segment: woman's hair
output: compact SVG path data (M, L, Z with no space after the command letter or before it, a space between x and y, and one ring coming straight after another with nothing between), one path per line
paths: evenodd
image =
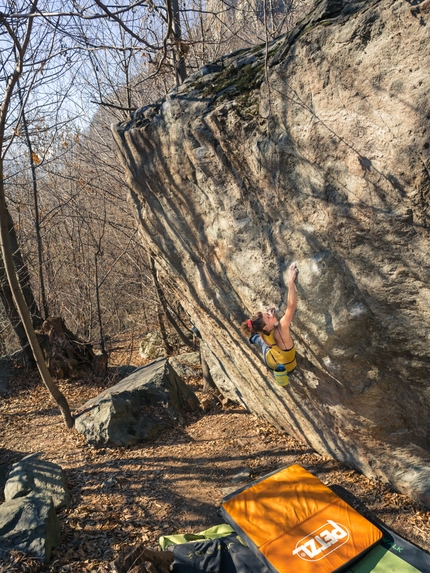
M244 336L248 337L254 333L262 333L265 326L265 324L262 311L258 312L250 319L245 320L241 325L241 331Z

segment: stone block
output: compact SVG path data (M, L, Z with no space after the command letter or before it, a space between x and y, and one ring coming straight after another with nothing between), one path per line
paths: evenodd
M88 402L81 408L80 413L76 418L75 425L77 431L83 434L87 442L95 446L111 445L116 446L129 446L155 437L163 430L173 426L177 423L184 424L186 410L196 410L200 407L197 398L178 375L165 358L154 361L147 365L137 369L134 373Z

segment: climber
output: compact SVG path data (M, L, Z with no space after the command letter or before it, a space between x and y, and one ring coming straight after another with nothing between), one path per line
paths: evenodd
M276 382L280 385L288 385L288 373L292 372L297 365L295 354L295 349L290 330L290 326L297 304L297 292L295 283L298 272L297 264L293 261L288 270L288 286L287 307L285 313L279 321L277 319L275 315L275 308L270 308L265 312L259 311L250 319L244 321L241 326L241 330L244 335L249 338L250 343L258 345L263 353L264 361L267 367L274 371Z

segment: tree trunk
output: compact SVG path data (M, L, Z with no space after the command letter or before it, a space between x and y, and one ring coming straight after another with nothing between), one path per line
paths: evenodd
M185 53L184 46L182 42L182 35L180 21L180 16L178 0L167 0L166 4L168 9L171 9L172 25L172 29L176 48L174 52L175 64L176 84L179 85L183 83L187 75L185 60Z
M14 223L8 209L6 212L6 216L8 227L9 241L10 241L14 265L17 270L19 283L30 312L34 329L37 330L41 327L43 321L40 315L38 307L34 297L29 278L29 274L27 266L24 262L18 243ZM6 314L22 348L27 358L30 367L35 367L36 365L32 351L23 325L15 304L11 290L8 281L2 258L0 256L0 295Z
M157 311L158 319L160 327L161 334L165 348L167 356L173 352L173 347L169 343L167 338L167 334L163 320L163 294L160 286L158 281L157 272L155 268L155 263L153 257L149 255L149 261L150 269L153 280L154 285L157 295L158 300Z
M27 266L23 258L21 250L19 246L14 223L9 211L5 204L8 230L8 235L14 266L16 270L20 287L23 294L26 305L30 313L34 329L38 330L41 326L43 322L39 309L34 296L30 281L30 274Z
M193 341L188 338L184 333L175 319L169 310L167 304L165 297L160 285L159 286L160 290L162 294L161 302L162 304L164 313L169 322L177 332L180 338L184 344L194 350L194 345Z
M34 208L34 218L38 258L38 268L41 302L45 319L49 316L49 312L46 294L43 267L43 249L40 226L39 206L37 180L35 158L31 141L29 134L25 111L26 110L22 109L22 125L28 149L32 180ZM18 87L20 101L22 107L22 98L21 89Z
M99 329L99 340L101 351L103 356L107 356L104 343L104 338L102 316L101 311L99 286L98 271L98 258L101 250L99 245L98 251L96 252L94 257L95 261L95 291L96 297L97 313Z
M36 366L31 348L29 344L27 336L14 302L13 296L9 286L2 259L0 257L0 295L7 317L18 339L20 345L26 357L30 367L34 367Z
M194 345L193 341L186 337L179 325L169 310L166 298L159 282L156 270L154 261L151 256L150 260L151 272L156 289L159 302L166 317L178 334L183 343L190 348L194 349Z

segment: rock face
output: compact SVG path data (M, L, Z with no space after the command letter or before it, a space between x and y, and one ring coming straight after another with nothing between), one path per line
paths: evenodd
M80 415L76 417L75 424L77 431L83 434L87 442L95 446L111 445L116 446L129 446L153 438L165 429L171 427L178 422L182 425L185 421L184 415L186 410L197 410L199 406L198 399L192 391L181 379L165 359L158 359L138 369L125 379L89 401L82 407Z
M138 111L130 122L115 126L114 133L126 171L139 227L157 262L177 285L177 294L203 336L210 372L222 393L316 448L371 476L382 478L430 506L430 303L429 273L430 119L430 1L389 0L369 1L324 0L316 2L313 12L290 33L272 44L224 57L189 77L184 84L150 107ZM299 263L299 306L293 322L293 334L299 354L299 365L287 390L277 389L256 353L239 334L239 322L261 307L284 305L288 264L295 259Z

